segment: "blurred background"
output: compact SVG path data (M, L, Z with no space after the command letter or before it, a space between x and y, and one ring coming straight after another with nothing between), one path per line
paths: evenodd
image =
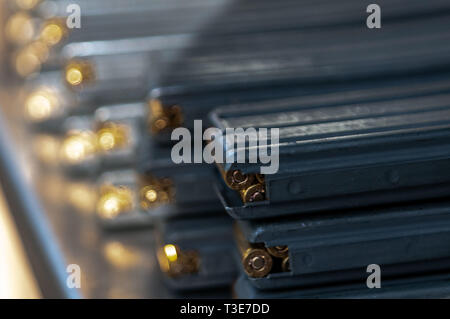
M0 264L0 298L40 298L39 288L37 286L18 233L13 220L12 219L10 210L5 201L3 192L0 188L0 246L0 258L2 261ZM2 67L1 85L2 87L2 102L5 99L3 86L5 80L4 76L5 74L4 70L6 66L6 54L5 41L3 40L0 45L0 59ZM0 14L2 25L4 25L6 10L3 4L0 8ZM2 33L2 39L5 37Z

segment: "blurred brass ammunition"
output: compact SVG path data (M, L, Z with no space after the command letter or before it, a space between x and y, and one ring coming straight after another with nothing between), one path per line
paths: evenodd
M111 122L106 122L101 125L98 129L96 133L99 147L101 150L106 152L125 147L128 143L129 139L129 131L125 125L118 124Z
M44 121L52 117L60 111L60 102L58 94L55 91L48 87L40 87L28 95L25 101L25 112L28 119L34 122L39 122Z
M115 218L119 215L126 212L132 211L133 207L133 192L126 187L117 186L109 185L103 185L100 190L100 195L99 200L97 206L97 212L101 218L107 219L111 219Z
M69 165L78 164L96 155L98 148L96 135L90 131L71 131L64 139L61 146L61 156L64 163Z
M163 204L168 203L173 200L174 195L174 191L173 184L168 178L163 178L159 179L149 176L145 176L147 177L141 179L140 194L140 201L142 209L148 209Z
M183 122L183 117L181 107L177 105L169 106L163 106L159 99L151 99L149 102L149 127L151 131L155 134L160 132L166 129L173 129L181 126Z
M73 60L68 63L65 68L65 80L67 84L71 87L78 87L84 84L92 83L95 79L95 73L94 68L92 64L88 62L80 60Z
M162 271L166 273L170 276L175 277L183 275L190 274L198 272L200 265L200 259L198 253L194 251L183 251L176 245L170 244L166 244L158 250L158 254L157 255L159 264Z
M24 45L30 42L34 38L36 31L36 27L35 22L31 16L27 12L23 11L18 11L20 12L15 13L7 20L5 28L5 35L8 40L12 43L19 46Z
M43 41L47 46L51 47L57 45L63 41L67 37L69 30L66 25L64 19L60 18L51 18L53 19L46 20L43 25L40 32L39 36L39 40Z

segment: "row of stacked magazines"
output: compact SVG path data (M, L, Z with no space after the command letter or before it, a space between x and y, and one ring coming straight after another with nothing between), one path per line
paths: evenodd
M179 291L232 287L235 298L343 298L445 297L450 295L450 53L450 2L437 0L423 1L379 0L381 28L367 28L367 3L358 0L330 1L284 0L280 1L168 0L143 1L71 0L81 6L81 29L68 29L65 18L68 1L41 1L25 9L11 1L10 8L11 73L22 79L24 114L37 141L54 148L37 147L36 154L44 168L56 167L72 179L94 179L99 188L95 214L100 227L113 231L141 226L157 227L158 261L168 286ZM179 127L187 128L196 138L194 120L203 120L202 128L215 127L224 133L231 128L279 128L279 140L268 146L278 148L279 168L274 174L261 174L264 164L257 162L197 163L175 163L172 154L174 143L171 134ZM236 159L236 141L218 143L226 159ZM374 287L368 282L370 265L380 266L381 288ZM246 155L265 146L246 143L241 149ZM13 23L15 18L28 23L25 31Z

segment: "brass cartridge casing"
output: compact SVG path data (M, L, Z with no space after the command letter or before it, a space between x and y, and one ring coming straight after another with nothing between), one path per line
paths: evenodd
M74 88L79 87L85 84L93 83L95 80L95 71L94 67L91 63L87 61L77 60L72 60L66 65L65 70L65 81L69 86Z
M273 247L268 247L267 249L270 254L274 257L280 258L284 258L288 256L289 253L288 246L277 246Z
M134 198L132 190L126 187L120 186L107 185L103 185L100 189L100 194L97 206L97 212L100 217L106 219L113 219L121 214L132 211L134 207Z
M241 259L244 270L249 277L256 278L261 278L266 276L272 271L273 260L270 254L266 250L262 244L250 244L244 237L241 231L235 225L235 236L238 248L240 252L242 259Z
M127 146L129 142L129 130L127 126L122 124L118 124L113 122L107 122L102 124L101 124L96 133L99 147L102 151L106 152L114 150L123 148Z
M157 178L150 176L146 176L140 179L140 204L143 209L147 209L156 207L163 204L168 203L172 201L175 195L175 190L173 186L173 183L170 179L166 178L157 179Z
M170 244L166 244L159 249L157 255L159 264L162 271L167 274L171 277L176 277L196 273L199 271L200 265L200 258L198 252L194 251L183 251L176 245Z
M65 39L66 39L69 33L69 29L68 29L64 19L62 18L53 18L45 21L42 27L38 38L48 46L51 47L55 46L59 44Z
M241 255L241 260L245 273L252 278L261 278L265 277L271 273L280 272L290 272L289 253L288 246L283 245L271 247L267 247L262 243L249 243L238 226L235 223L234 232L237 246Z
M181 126L184 120L181 107L179 105L165 106L162 103L159 99L152 99L148 102L149 108L149 114L148 123L150 131L155 134L167 129L173 129Z

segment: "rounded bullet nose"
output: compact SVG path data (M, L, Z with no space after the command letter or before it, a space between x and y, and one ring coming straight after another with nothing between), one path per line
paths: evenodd
M27 98L25 102L25 111L28 118L32 121L36 122L40 122L48 119L54 115L58 111L60 106L58 97L56 93L49 88L43 87L32 92Z
M94 79L94 69L90 63L83 61L73 61L68 64L65 69L65 79L66 83L72 87L78 87L86 83L91 83Z
M157 134L164 130L169 129L173 129L182 125L183 121L182 108L178 105L164 106L161 100L154 98L149 100L148 104L149 106L149 117L148 121L150 130L153 134Z
M62 159L65 163L70 165L79 164L88 159L96 155L98 149L96 137L94 133L89 131L83 131L79 132L75 132L69 133L67 137L63 140L61 148L61 155Z
M112 219L116 218L121 214L129 212L133 209L133 192L129 188L125 187L120 187L107 185L102 188L100 197L98 203L97 208L97 212L99 216L103 219Z
M80 85L83 81L83 75L80 69L76 68L69 68L66 72L66 81L71 85L75 86Z
M158 200L157 192L155 190L151 189L149 190L145 193L145 197L148 201L152 203L156 202L157 198Z
M166 244L159 250L158 255L158 260L161 270L170 276L175 277L195 273L199 271L200 263L200 258L198 252L194 251L182 251L177 245L171 244Z
M40 32L39 39L49 46L54 46L62 42L63 39L67 36L68 30L62 19L52 19L45 22Z
M146 209L153 208L163 204L168 203L172 200L175 192L172 181L166 178L158 179L151 177L147 177L142 180L140 188L140 194L141 208L145 210Z
M104 152L109 152L115 150L122 149L129 145L129 128L125 125L120 124L112 122L109 122L102 124L96 132L98 141L99 148Z

